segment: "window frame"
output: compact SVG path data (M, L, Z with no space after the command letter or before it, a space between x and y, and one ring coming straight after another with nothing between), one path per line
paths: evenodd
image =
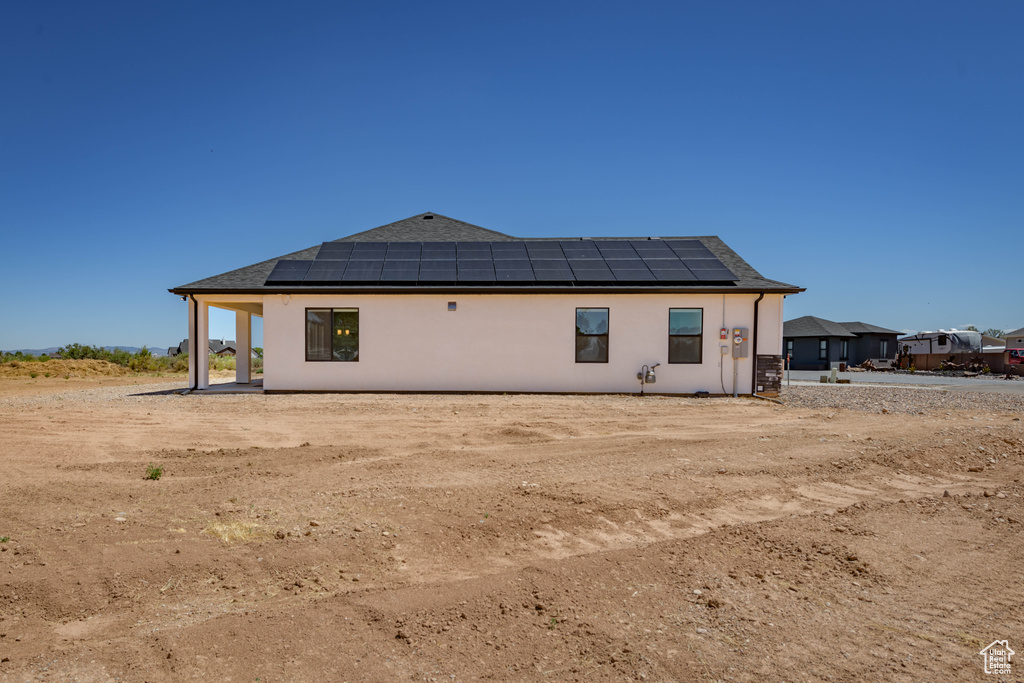
M879 346L880 358L887 358L887 354L888 340L886 339L881 339Z
M358 324L360 309L356 307L324 307L314 306L305 308L304 321L304 350L305 362L329 362L346 363L359 362L359 332L357 328L355 336L356 348L355 359L340 359L334 357L334 337L337 329L334 322L336 311L355 312L357 322ZM310 358L309 335L309 311L327 311L330 321L330 341L328 358Z
M827 361L829 352L829 344L827 338L819 338L819 356L818 360L822 360Z
M604 360L580 360L578 348L574 351L575 364L605 364L609 363L610 357L610 307L592 306L577 306L574 310L574 326L575 330L574 340L574 344L578 344L578 340L582 337L588 338L593 337L605 337L605 356ZM580 310L603 310L606 312L607 326L607 331L603 334L581 334L577 322Z
M841 339L840 342L840 355L839 360L849 360L849 339Z
M669 319L668 349L668 364L694 364L699 365L703 363L703 315L704 311L703 307L691 307L687 308L679 307L670 307L668 310ZM671 332L671 316L673 310L680 311L700 311L700 333L696 335L673 335ZM671 353L672 351L672 338L697 338L698 360L694 361L673 361Z
M794 354L795 346L794 339L790 338L785 340L785 355L791 359Z

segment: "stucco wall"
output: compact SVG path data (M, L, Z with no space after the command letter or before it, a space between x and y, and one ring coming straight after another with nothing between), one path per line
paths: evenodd
M319 295L267 296L264 300L264 390L633 392L640 390L636 375L642 365L660 362L656 384L645 386L646 393L691 393L700 389L716 393L732 392L732 357L721 367L719 327L752 327L754 295L422 295ZM305 362L305 309L311 307L359 308L359 362ZM668 365L668 308L704 308L703 363ZM609 307L609 363L575 363L575 309L579 307ZM781 353L782 295L767 295L760 305L761 331L758 354ZM752 360L739 361L739 393L751 393ZM457 301L457 311L448 311L448 301Z

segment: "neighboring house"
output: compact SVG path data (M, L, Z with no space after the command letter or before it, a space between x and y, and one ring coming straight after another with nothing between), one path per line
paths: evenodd
M263 316L264 391L639 392L638 371L658 363L656 384L648 384L646 392L673 394L773 391L781 376L783 296L805 291L800 287L765 278L717 237L641 237L553 239L521 239L429 212L169 290L187 300L190 337L206 345L211 305L236 312L237 383L248 383L251 315ZM190 358L191 385L200 390L209 387L208 367Z
M784 345L783 353L791 358L791 370L824 370L841 363L851 366L861 365L865 360L894 359L897 351L896 341L899 332L860 322L835 322L813 316L805 316L784 323L783 335Z
M1024 328L1020 328L1006 333L1002 336L1005 340L1005 348L1010 349L1014 348L1019 349L1024 348Z
M236 356L236 345L234 340L226 341L222 339L218 340L209 340L210 350L211 354L219 356Z
M236 343L234 340L210 339L208 341L209 353L220 356L234 356L236 353ZM185 338L177 347L172 347L168 348L167 355L173 357L181 354L188 353L189 345L189 339Z
M1006 340L1002 338L982 334L982 344L984 349L1006 348Z

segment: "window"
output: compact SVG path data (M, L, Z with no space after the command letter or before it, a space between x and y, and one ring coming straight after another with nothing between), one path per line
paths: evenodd
M848 360L848 351L849 341L844 339L845 340L841 340L840 360Z
M794 348L794 342L791 338L786 341L786 355L792 359Z
M880 358L887 358L888 340L882 339L884 340L880 340Z
M576 308L576 363L608 363L608 346L609 308Z
M828 360L828 339L819 339L819 360Z
M940 334L937 339L937 344L940 346L944 346L947 344L948 340L947 335L943 334Z
M676 363L698 364L702 362L702 309L680 309L669 308L669 343L668 360L669 364Z
M358 361L359 344L358 339L358 308L340 308L338 309L306 309L306 361Z

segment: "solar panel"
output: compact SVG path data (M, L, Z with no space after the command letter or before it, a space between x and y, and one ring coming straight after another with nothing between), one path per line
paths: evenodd
M666 259L664 258L676 259L677 256L667 244L660 240L631 240L630 244L643 259Z
M693 259L716 258L712 252L700 242L696 240L685 240L681 241L677 240L675 241L667 241L668 246L682 259Z
M569 264L577 281L586 281L595 282L614 281L615 277L605 262L601 260L576 260L570 259Z
M422 260L456 260L456 247L455 243L431 242L422 243L421 256Z
M353 248L351 259L383 260L386 255L388 247L388 243L384 242L355 242Z
M534 260L532 263L536 281L553 282L571 282L576 279L567 261L563 260Z
M717 268L699 269L691 269L697 280L702 281L735 281L735 275L728 269L723 266Z
M457 262L458 268L457 278L459 282L494 282L496 277L493 263L489 261L479 260L460 260Z
M518 242L509 242L505 243L499 242L495 242L490 245L494 261L501 260L528 260L528 255L526 245Z
M604 259L639 259L639 255L628 241L620 240L615 241L597 241L595 242L601 255Z
M354 259L348 262L348 266L343 277L343 281L372 282L379 281L383 264L383 260L356 260Z
M416 282L419 276L420 264L419 260L414 261L408 260L389 260L384 262L382 271L380 277L380 281L397 282Z
M312 263L303 280L304 284L323 284L336 283L342 281L344 273L349 261L335 260L319 260Z
M601 255L596 245L591 241L579 241L558 241L566 257L570 259L601 259Z
M621 239L594 240L531 240L504 242L326 242L320 245L314 260L285 259L278 262L266 280L266 284L323 285L378 282L435 284L500 283L505 285L541 283L560 284L581 283L662 283L689 284L735 281L735 275L699 240Z
M267 278L264 284L297 284L301 283L312 262L308 260L279 260Z
M326 242L321 245L315 259L323 259L346 260L350 257L354 244L350 242Z
M677 248L683 249L706 248L700 240L664 240L662 241L674 250Z
M659 282L693 282L697 280L696 276L680 262L665 261L663 266L660 262L651 261L647 264L650 270Z
M492 258L490 243L484 242L456 242L458 258L462 259L466 258L471 259L482 259L491 260Z
M419 260L421 253L421 243L392 242L388 244L386 256L386 260Z
M683 262L689 269L695 272L699 270L708 270L723 271L730 276L728 279L735 279L729 269L717 259L684 259Z
M541 259L564 259L565 256L559 243L555 241L545 241L541 242L527 242L526 247L530 260Z
M530 262L525 260L498 260L494 262L494 268L497 282L532 282L536 280L533 269Z
M642 261L636 260L614 260L610 259L606 261L617 281L646 281L655 280L656 278Z
M423 283L438 282L455 282L457 279L457 272L456 261L452 260L443 261L439 260L431 261L425 260L420 262L419 282Z

